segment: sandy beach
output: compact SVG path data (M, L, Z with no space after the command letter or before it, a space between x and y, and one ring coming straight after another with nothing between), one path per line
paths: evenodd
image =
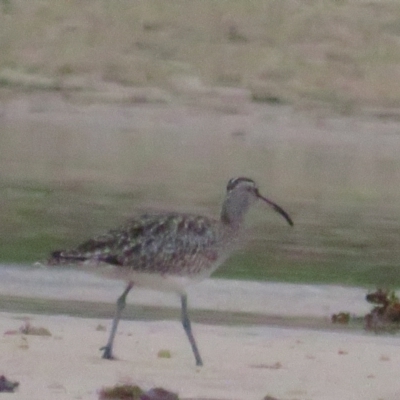
M193 357L179 322L168 321L121 323L115 351L118 359L114 361L101 360L99 348L105 341L105 332L97 329L98 325L109 326L109 320L90 319L61 316L21 315L0 313L0 328L3 334L0 341L1 357L0 373L21 383L17 394L1 395L6 398L31 399L97 399L100 388L118 383L134 383L145 389L161 386L179 394L182 399L262 399L267 395L280 399L318 399L328 400L349 399L394 400L400 398L400 384L398 378L398 367L400 359L399 339L392 337L379 337L354 334L268 327L226 327L195 324L194 328L206 364L201 368L195 367ZM3 333L17 328L23 324L21 317L28 318L32 326L44 326L51 332L52 337ZM166 359L157 357L159 350L169 350L172 358Z
M194 330L204 361L204 367L195 367L192 353L178 319L122 321L115 347L116 361L102 360L99 349L105 342L110 325L110 319L60 315L44 315L40 313L23 312L23 308L0 313L0 373L12 380L21 382L15 394L2 394L3 398L24 399L97 399L101 388L119 383L132 383L147 389L160 386L177 393L183 399L262 399L267 395L280 400L351 400L394 400L400 398L400 384L398 378L398 367L400 363L400 342L399 337L367 333L360 329L334 330L291 326L287 327L273 326L264 323L250 324L218 325L218 320L211 323L196 323L196 314L202 309L217 313L241 312L261 316L279 315L283 318L312 318L327 322L331 313L346 310L360 315L369 308L363 297L364 289L334 286L321 286L215 280L208 280L189 289L189 296L194 323ZM74 271L66 271L50 274L45 270L2 266L0 287L2 295L20 295L43 298L49 305L59 300L66 305L73 300L79 300L83 310L88 301L104 301L111 306L121 287L121 283L102 279ZM166 294L137 290L129 299L130 304L139 303L161 309L165 307L179 307L178 299ZM51 336L24 335L18 332L27 320L34 327L44 327L50 331ZM159 358L159 350L169 350L171 358Z
M392 84L400 79L400 2L370 0L365 2L338 1L312 2L286 1L184 2L180 1L60 2L45 0L0 1L0 199L1 258L17 265L0 264L0 376L19 383L16 393L0 393L0 400L97 400L102 388L122 384L138 385L145 390L159 386L178 394L181 400L400 400L400 334L376 334L363 330L363 317L372 307L364 300L368 289L399 287L400 186L392 183L400 181L400 86ZM296 226L290 231L262 209L249 218L249 251L232 261L229 277L259 281L209 279L188 289L189 311L204 367L197 367L180 322L179 299L176 295L133 289L116 336L114 361L102 360L100 349L108 338L116 301L125 284L69 269L51 270L19 264L47 257L47 253L112 227L141 210L170 210L217 215L225 183L233 176L249 176L293 217ZM361 287L260 282L264 279L291 282L343 282ZM331 315L348 311L352 317L349 325L332 324Z

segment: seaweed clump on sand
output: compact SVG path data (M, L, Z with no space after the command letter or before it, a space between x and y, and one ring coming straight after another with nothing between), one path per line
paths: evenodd
M119 399L124 400L140 400L140 396L143 394L143 390L139 386L135 385L114 385L116 386L101 389L99 396L99 400L110 400L114 399L119 400Z
M371 330L377 333L380 332L395 332L400 330L400 302L394 291L389 291L381 289L378 289L374 292L366 295L366 301L375 305L371 311L371 312L365 315L365 330Z
M103 388L100 392L99 397L100 400L179 400L179 397L174 393L168 391L162 388L153 388L145 392L137 385L116 385L116 386L107 388Z
M331 317L331 322L337 324L349 324L350 320L350 313L346 312L339 312L341 313L333 314Z
M0 378L0 392L14 392L17 387L19 386L19 382L14 382L9 380L3 375L1 375Z

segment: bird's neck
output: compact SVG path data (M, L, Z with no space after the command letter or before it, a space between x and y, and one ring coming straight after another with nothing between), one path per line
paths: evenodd
M246 213L249 207L249 203L247 198L243 197L244 198L236 197L231 197L227 196L224 201L221 212L221 221L224 225L228 225L233 228L240 228L243 222Z

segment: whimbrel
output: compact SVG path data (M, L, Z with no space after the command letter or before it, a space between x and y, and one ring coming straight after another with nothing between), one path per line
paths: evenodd
M240 177L229 180L219 220L198 215L174 213L154 214L145 214L129 221L126 225L89 240L72 250L53 252L48 262L50 265L69 264L79 264L83 269L126 281L127 285L124 291L117 301L117 307L108 341L103 348L103 358L113 359L113 344L121 314L126 304L126 297L134 286L179 293L181 300L181 321L195 357L196 365L201 366L203 362L193 335L187 309L187 295L184 288L189 284L207 278L223 263L239 244L240 232L245 215L251 205L261 199L284 217L289 224L293 225L292 219L281 207L261 195L255 182L250 178Z

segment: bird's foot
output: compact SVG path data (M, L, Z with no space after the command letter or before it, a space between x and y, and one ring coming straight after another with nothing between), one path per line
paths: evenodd
M105 347L100 348L100 351L103 351L103 355L102 356L103 359L113 360L115 359L112 353L112 351L111 347L107 346L103 346Z

